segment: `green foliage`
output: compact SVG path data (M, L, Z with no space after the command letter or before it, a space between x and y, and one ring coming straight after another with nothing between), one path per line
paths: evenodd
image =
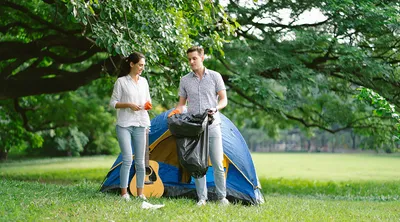
M26 149L28 154L41 155L84 155L107 154L115 154L119 152L118 143L116 139L114 124L115 120L115 113L108 106L109 98L112 90L109 83L109 79L105 78L93 82L89 85L81 88L75 92L71 92L51 95L45 95L25 97L18 100L19 112L15 112L12 101L6 100L1 103L5 104L1 110L4 116L7 116L1 124L10 130L0 132L1 141L6 142L1 147L9 150L19 147ZM34 150L33 148L43 146L42 150ZM54 152L55 149L66 152Z
M400 114L395 110L395 105L391 104L383 97L377 93L370 89L363 87L358 88L359 92L357 96L358 100L366 101L372 105L375 109L373 110L373 114L380 117L389 118L389 121L393 124L390 131L386 132L387 136L392 138L393 141L398 143L400 140ZM397 149L394 142L391 147L388 147L388 149L393 150Z
M18 111L13 120L20 131L35 133L35 138L46 139L44 146L54 146L56 141L60 144L70 144L66 135L76 135L75 129L85 134L89 142L84 146L75 146L75 149L82 150L81 154L109 154L118 152L113 125L115 114L102 104L107 104L116 75L126 75L122 68L124 61L122 56L126 56L133 51L140 51L145 54L148 66L144 74L151 86L151 93L155 107L160 104L158 111L152 111L152 116L176 103L177 86L180 77L188 71L186 59L186 49L192 45L201 45L210 53L223 55L222 47L225 40L239 26L224 11L223 7L211 1L151 1L147 0L133 1L40 1L34 0L25 2L7 0L0 4L0 10L5 16L0 23L0 45L8 47L0 47L0 88L5 89L0 92L0 99L9 99L18 98L16 104L20 104L22 112ZM77 89L80 86L90 84L91 89L79 89L72 93L58 93ZM15 132L12 136L22 143L23 134ZM91 83L94 79L100 79L98 83ZM29 149L32 145L23 145ZM12 109L8 107L7 113Z
M19 117L14 111L13 105L11 101L0 101L0 130L0 147L0 151L3 155L9 153L10 149L20 150L30 146L34 148L41 147L43 143L43 139L39 133L31 132L24 129L22 121ZM7 156L2 156L3 159Z
M69 156L79 156L79 153L83 151L84 147L87 143L89 139L81 132L75 127L73 129L69 128L67 132L56 138L55 141L58 144L57 149L62 150L67 152Z
M211 1L166 1L138 0L132 1L125 0L121 1L109 1L101 3L82 1L65 2L74 19L86 27L86 36L94 40L99 47L107 50L110 54L127 56L133 51L139 51L145 53L148 64L147 79L148 77L152 90L152 95L157 95L156 101L170 105L171 101L175 102L177 85L180 77L188 71L186 60L186 50L192 45L202 45L210 53L223 55L223 44L226 35L231 35L238 25L229 21L228 16L220 5Z
M109 78L103 78L95 81L86 87L79 88L73 98L74 99L75 109L80 110L76 120L81 131L87 135L89 139L89 143L85 148L83 154L89 155L104 154L114 154L119 153L119 148L115 132L115 111L108 106L113 84L116 78L107 77Z
M0 35L1 53L0 64L1 78L0 85L5 90L1 92L0 98L3 99L15 98L19 96L35 95L43 93L52 93L75 89L77 84L68 81L74 81L86 84L96 76L99 76L101 69L95 70L92 65L103 61L108 56L102 52L89 41L82 34L80 25L70 21L67 16L68 12L64 4L60 1L49 2L38 0L19 2L21 1L5 0L0 6L0 10L4 16L0 23ZM77 79L76 73L81 71L81 75L91 71L99 73L90 73L86 80Z
M396 112L395 107L394 105L389 103L387 100L377 93L370 89L363 87L361 87L357 89L360 91L358 95L357 94L357 98L361 100L365 100L369 102L374 106L375 110L373 110L373 113L378 116L387 116L392 118L398 122L396 127L399 127L400 125L398 125L400 121L400 116L398 112Z
M399 73L398 16L399 4L389 1L383 3L376 1L331 1L284 1L252 2L246 5L231 1L227 6L226 11L235 16L241 26L236 33L239 37L232 38L230 43L224 45L225 58L219 57L217 62L211 64L224 75L228 85L228 96L231 102L224 112L245 128L260 128L276 138L280 133L279 128L290 129L294 127L302 129L311 136L317 128L333 133L351 129L359 135L372 138L365 146L374 149L380 149L386 146L395 147L391 144L392 124L382 116L372 116L370 104L353 99L358 93L356 89L360 85L374 90L398 108L399 82ZM311 11L321 16L315 20L312 14L306 20L306 14ZM247 124L243 117L251 119Z

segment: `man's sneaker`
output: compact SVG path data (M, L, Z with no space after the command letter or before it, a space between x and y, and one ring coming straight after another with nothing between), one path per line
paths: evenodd
M226 206L231 204L230 203L226 198L224 198L220 200L219 199L220 205Z
M206 204L206 200L200 200L197 202L197 206L205 206Z
M144 194L142 194L137 197L140 199L146 201L147 199Z
M130 197L128 193L125 193L125 194L121 196L121 198L127 201L130 201Z

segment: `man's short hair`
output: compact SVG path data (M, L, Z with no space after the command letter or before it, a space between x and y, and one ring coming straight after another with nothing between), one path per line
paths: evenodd
M192 52L198 52L199 55L204 55L204 49L200 46L194 46L190 47L187 51L187 55L188 54Z

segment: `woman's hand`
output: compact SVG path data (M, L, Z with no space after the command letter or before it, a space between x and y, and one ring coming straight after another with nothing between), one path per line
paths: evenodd
M150 101L147 101L144 106L145 111L146 110L148 110L152 109L152 105Z
M140 106L133 103L130 104L130 109L134 111L138 111L142 109Z

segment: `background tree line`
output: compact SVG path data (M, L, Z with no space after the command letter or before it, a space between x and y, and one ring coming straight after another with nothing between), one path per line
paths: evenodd
M287 131L298 130L308 139L321 132L332 134L344 131L352 133L367 142L361 147L397 151L400 127L398 113L400 90L399 64L400 30L399 20L400 4L394 1L341 1L337 0L317 1L224 1L222 6L218 1L175 1L127 0L115 1L85 0L65 1L39 0L23 1L5 0L0 3L1 20L0 26L0 158L5 159L10 150L27 150L30 154L75 155L108 154L119 152L114 134L114 112L107 105L116 76L125 74L121 67L122 58L135 50L145 53L148 65L144 75L149 81L155 108L151 112L152 117L174 106L177 100L177 88L180 77L189 71L185 57L186 48L193 44L203 45L207 52L206 67L220 71L228 88L229 105L223 112L244 132L260 132L275 140L281 139ZM321 15L318 19L304 20L311 10Z

